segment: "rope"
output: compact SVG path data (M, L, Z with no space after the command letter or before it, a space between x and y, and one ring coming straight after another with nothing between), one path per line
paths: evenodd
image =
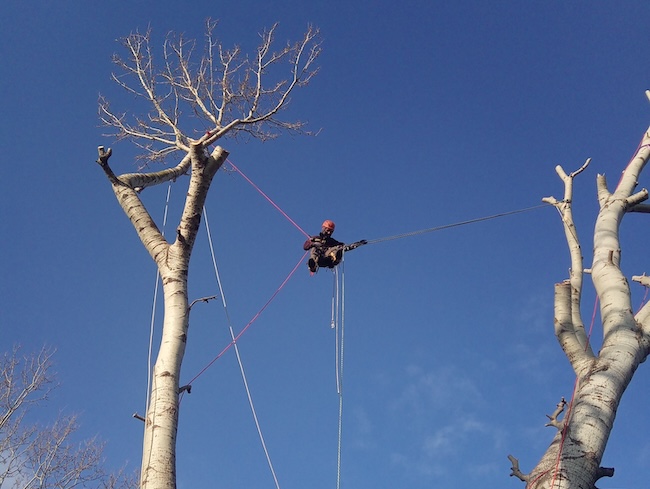
M159 278L159 272L157 269L152 304L152 310L150 324L150 330L148 350L147 371L147 389L145 405L145 417L147 416L149 408L151 390L152 360L153 341L155 321L155 315L160 281ZM168 213L169 204L172 185L173 182L170 181L167 191L166 200L164 208L162 227L161 234L164 237Z
M308 252L305 252L291 271L278 288L264 305L254 316L232 341L227 344L213 359L190 380L186 385L191 385L234 345L240 338L258 318L262 313L266 309L279 293L293 275L297 270L304 260L304 259Z
M230 164L235 171L236 171L249 183L274 207L290 222L304 235L308 238L311 236L306 232L292 219L265 193L254 183L240 170L234 164L230 159L225 160Z
M341 260L341 316L340 339L340 349L337 349L339 356L337 371L339 402L338 438L338 442L336 458L336 489L340 489L341 485L341 441L343 437L343 350L345 335L345 271L343 259ZM336 267L336 277L338 283L338 267ZM337 326L337 342L339 335Z
M492 215L458 222L434 227L396 235L376 239L367 241L367 244L373 244L386 241L400 239L417 235L428 233L475 223L494 219L520 213L526 212L548 206L549 204L544 203L539 205L516 210Z
M216 261L208 220L207 212L204 206L203 210L211 255L216 278L221 296L225 314L227 320L232 341L230 342L234 348L250 407L260 440L267 462L277 489L280 489L279 483L269 454L261 428L254 404L240 354L227 308L224 291L222 285Z

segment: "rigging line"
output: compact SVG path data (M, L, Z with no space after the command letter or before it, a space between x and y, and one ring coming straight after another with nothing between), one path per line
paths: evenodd
M239 168L234 165L230 159L225 160L230 164L235 171L236 171L249 183L270 203L291 223L304 235L308 238L311 236L305 231L292 219L265 193L243 173Z
M147 372L147 389L145 405L145 417L148 415L151 389L151 378L153 341L155 321L155 316L160 279L159 278L159 272L157 268L154 290L150 325L150 331L148 349ZM164 208L161 234L164 237L168 213L172 185L173 181L170 181L167 189L166 200Z
M367 244L373 244L385 241L394 240L421 234L428 233L475 223L494 219L541 208L546 207L551 204L544 203L539 205L502 213L492 215L458 222L434 227L400 234L367 241Z
M239 367L250 407L257 430L258 434L266 459L277 489L281 489L266 445L254 404L238 347L229 314L227 309L224 292L220 278L215 255L213 244L209 227L207 212L204 206L203 210L211 255L215 273L220 292L225 313L231 337Z
M304 261L305 257L309 252L305 252L288 275L266 303L264 305L238 334L234 339L234 341L229 342L206 366L187 383L189 385L193 384L193 383L233 346L234 342L238 341L239 339L259 317L262 313L271 303Z
M339 363L337 367L337 371L339 378L339 401L338 424L337 462L337 478L336 489L340 489L341 469L342 437L343 402L343 377L344 355L345 304L345 289L344 266L344 261L342 258L341 267L341 295L340 336L340 342Z
M339 319L338 315L339 311L339 268L334 266L333 273L333 284L332 307L331 328L334 329L335 335L335 365L336 381L337 395L341 392L340 386L339 357Z

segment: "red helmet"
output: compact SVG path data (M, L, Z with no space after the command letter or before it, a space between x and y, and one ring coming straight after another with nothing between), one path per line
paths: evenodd
M327 229L333 232L335 228L335 224L333 221L329 220L325 220L322 225L322 227Z

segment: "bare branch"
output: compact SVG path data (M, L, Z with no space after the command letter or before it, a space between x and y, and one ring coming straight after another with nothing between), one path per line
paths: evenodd
M201 141L206 147L224 136L242 134L262 140L275 138L281 132L304 132L304 122L279 120L277 116L288 105L290 96L296 88L305 86L318 72L315 63L321 52L318 30L310 26L300 41L273 52L274 37L278 24L261 34L261 41L252 62L242 53L240 48L225 49L215 36L216 22L208 20L206 24L205 50L197 62L196 41L169 34L162 45L162 63L159 70L154 69L154 57L151 45L151 33L133 33L122 40L122 45L128 55L125 60L115 55L113 60L119 71L111 76L117 85L146 104L150 110L143 118L115 111L104 97L100 98L99 109L101 122L113 131L108 133L118 139L130 139L144 150L143 160L150 161L162 160L174 151L190 152L191 141ZM283 77L280 71L283 65L289 66ZM207 130L209 136L196 139ZM189 114L195 117L185 117L181 124L181 116Z
M508 455L508 459L509 459L512 465L510 477L514 476L526 483L529 479L529 475L521 472L519 466L519 462L513 455Z
M51 360L54 350L44 348L36 355L29 357L19 358L20 347L15 346L10 354L5 354L0 363L0 374L2 378L0 385L0 429L4 429L16 413L21 410L25 411L30 405L36 404L47 398L53 383L53 379L49 373L51 366Z
M556 406L555 411L550 415L545 415L549 418L549 422L544 426L555 426L559 431L563 430L567 420L558 421L558 417L564 410L567 404L563 396L560 402Z
M214 295L213 296L209 296L196 299L190 303L189 307L188 305L188 310L192 310L191 309L195 304L199 302L203 302L207 303L209 301L217 298L219 296Z
M644 274L640 276L632 276L632 280L639 283L644 286L646 287L650 287L650 277L646 276L644 272Z
M581 298L583 283L584 269L581 248L572 212L573 188L573 179L585 170L592 161L589 157L582 166L574 172L567 174L560 165L556 166L556 171L564 183L564 197L562 201L558 201L551 196L542 200L555 206L562 220L571 259L570 277L571 291L571 301L570 308L572 332L576 337L582 348L589 355L593 356L593 352L589 344L581 312Z
M646 213L650 213L650 204L637 204L628 209L628 212Z
M79 428L76 416L60 416L49 426L30 425L26 423L24 415L30 407L37 405L45 400L51 388L53 377L50 372L53 350L43 348L38 354L20 358L17 347L0 361L0 371L2 378L0 385L0 409L3 414L0 423L0 485L14 488L49 487L65 489L98 484L104 487L135 487L135 481L126 479L120 474L107 474L102 467L104 446L95 439L90 439L79 444L72 440Z

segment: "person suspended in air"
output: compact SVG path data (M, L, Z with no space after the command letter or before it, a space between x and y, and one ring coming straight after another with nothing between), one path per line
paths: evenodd
M318 236L312 236L306 240L303 246L303 250L311 250L309 259L307 264L311 273L316 273L319 267L328 268L333 268L339 264L343 257L343 253L357 248L362 245L367 244L367 240L363 240L347 245L337 240L332 237L335 227L334 221L329 220L324 220L321 231Z

